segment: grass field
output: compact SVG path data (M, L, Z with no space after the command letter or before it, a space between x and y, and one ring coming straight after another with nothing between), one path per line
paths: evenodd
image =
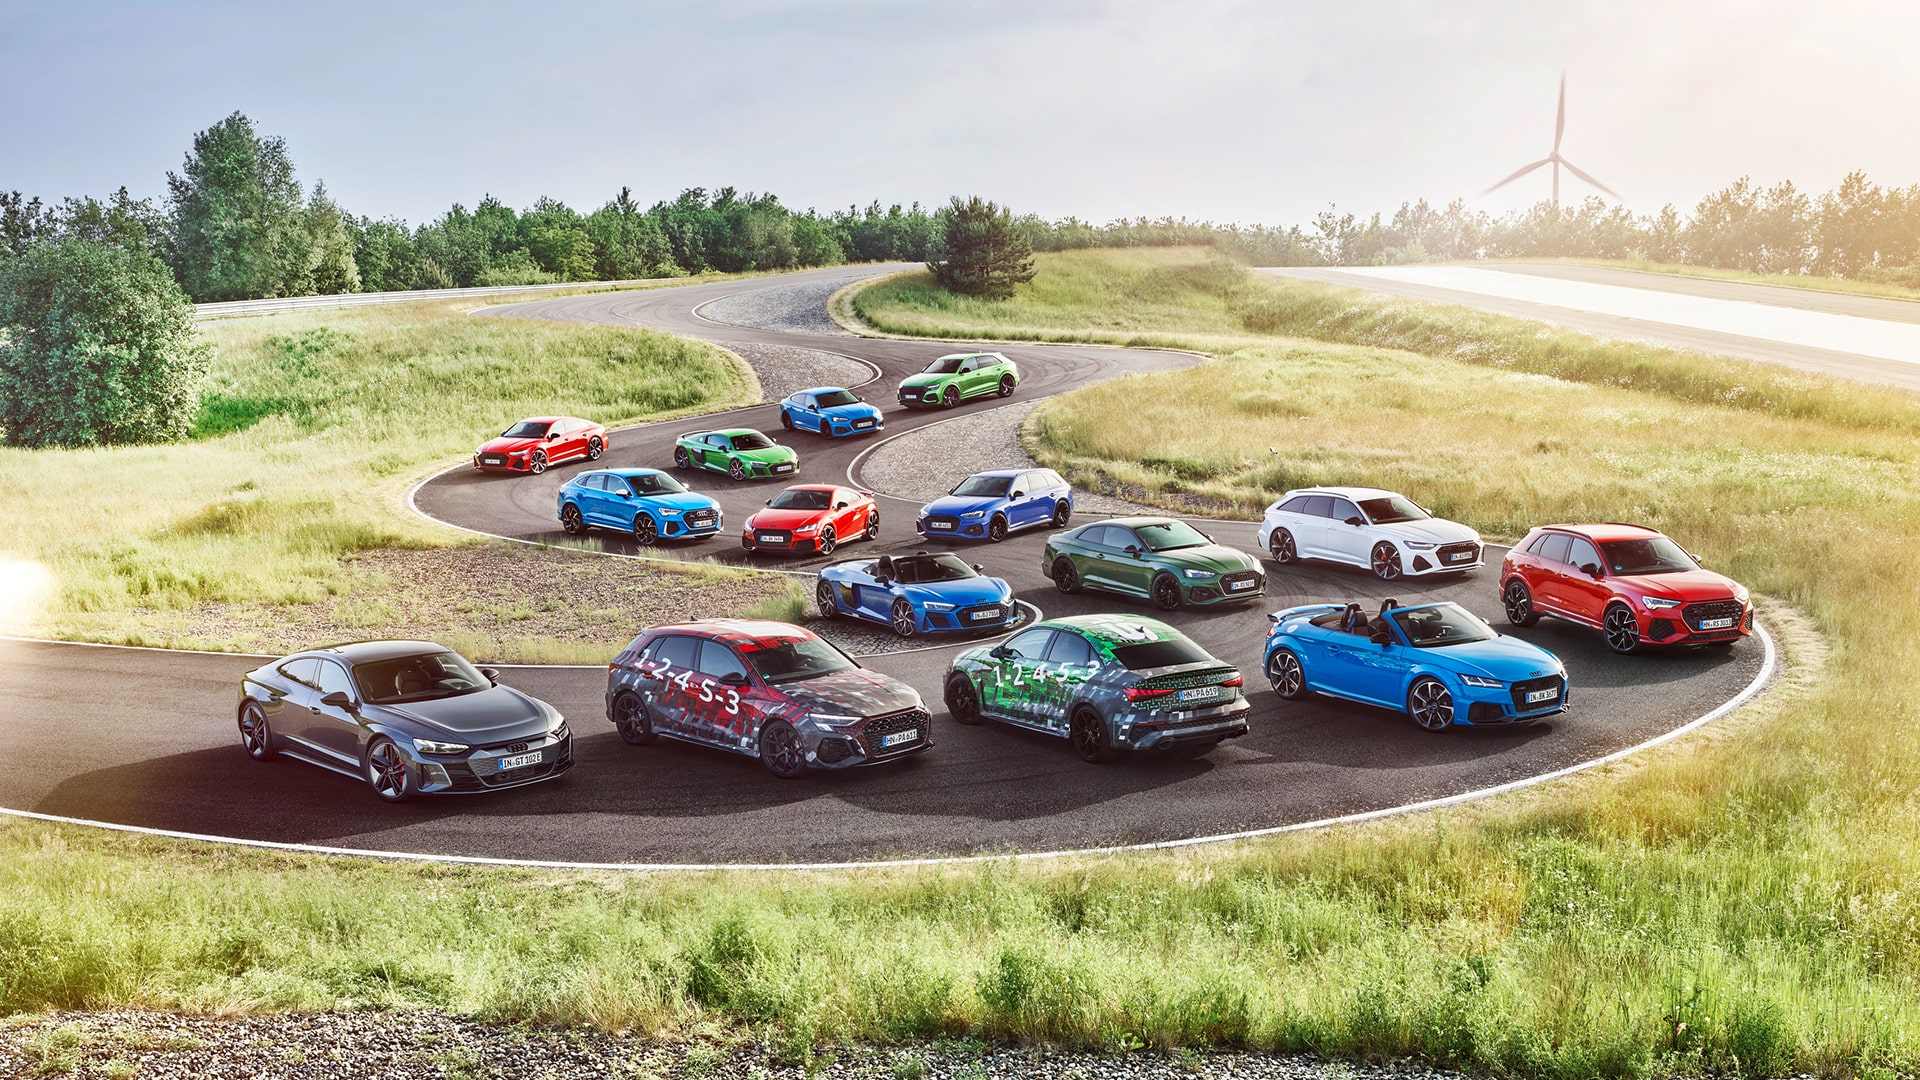
M289 611L322 602L381 601L379 578L350 572L352 558L366 552L468 542L407 512L400 497L413 481L524 415L575 413L612 424L725 408L760 396L751 371L711 346L648 331L474 318L468 300L229 319L203 324L219 355L193 440L176 445L63 451L0 450L0 560L16 597L41 582L40 594L0 612L8 632L123 643L216 648L245 647L232 625L281 622ZM543 641L508 634L490 636L498 660L567 659ZM709 565L658 571L707 583L741 576ZM200 617L213 604L227 613L227 630L209 629ZM778 583L755 582L751 587L781 593ZM593 660L604 659L604 645L592 645Z

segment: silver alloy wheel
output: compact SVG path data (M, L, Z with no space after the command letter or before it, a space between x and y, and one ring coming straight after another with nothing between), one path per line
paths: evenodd
M562 509L560 517L563 529L567 533L571 535L582 535L586 529L583 517L578 507L570 503Z
M917 630L911 605L905 598L897 598L891 607L891 625L894 632L901 637L912 637Z
M1532 605L1530 591L1524 581L1517 577L1509 581L1503 592L1503 604L1508 621L1515 626L1528 627L1537 623L1539 617Z
M728 471L730 478L737 481L746 478L746 471L742 462L738 459L734 459L729 463Z
M947 408L951 408L958 404L958 392L956 387L949 385L945 390L942 396L942 405Z
M1394 580L1401 576L1402 570L1397 550L1391 543L1382 541L1372 548L1370 566L1379 579L1389 581Z
M1296 562L1298 558L1296 543L1289 530L1281 528L1274 530L1270 537L1270 553L1276 563L1285 565Z
M691 460L690 455L686 448L677 446L674 451L674 464L677 469L687 469L691 467Z
M636 542L644 546L653 546L658 539L658 528L649 514L644 513L636 514L633 528L633 532Z
M1304 674L1297 657L1292 651L1283 648L1276 651L1267 664L1267 673L1269 684L1276 694L1282 698L1291 700L1301 697L1305 689Z
M270 724L262 709L256 703L250 703L242 709L239 720L239 728L244 748L253 760L264 761L276 756Z
M831 526L823 527L818 542L818 555L827 556L832 554L837 546L834 532Z
M529 460L529 471L536 475L543 474L547 467L547 459L544 451L534 451Z
M1443 731L1452 725L1454 716L1454 706L1450 691L1440 681L1426 676L1415 683L1409 693L1408 711L1412 718L1422 729L1434 732Z
M591 461L597 461L602 457L604 450L604 444L600 438L596 437L589 440L587 457Z
M830 582L822 580L818 583L816 591L816 603L821 617L829 619L835 618L839 615L839 611L834 587Z
M1634 653L1641 644L1637 621L1632 611L1623 605L1616 604L1608 609L1604 621L1604 635L1607 644L1612 651L1622 654Z
M368 749L366 776L375 793L384 800L396 802L408 799L413 791L405 760L396 746L386 738L380 738Z
M877 505L869 511L864 537L868 540L874 540L878 537L880 522L880 515Z

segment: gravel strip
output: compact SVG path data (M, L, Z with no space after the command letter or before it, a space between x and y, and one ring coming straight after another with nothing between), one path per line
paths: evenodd
M831 295L850 282L875 275L872 268L864 267L835 277L777 288L757 288L704 304L698 310L699 315L710 320L745 327L844 337L855 337L827 315L827 301Z
M1279 1080L1442 1080L1459 1076L1413 1062L1347 1065L1299 1056L1249 1053L1104 1055L1021 1047L995 1047L969 1040L890 1048L771 1047L748 1039L683 1041L572 1029L496 1026L426 1011L287 1014L221 1018L126 1010L0 1020L0 1076L228 1080L257 1077L436 1080L447 1078L685 1078L689 1080L918 1080L1096 1080L1112 1077L1167 1079L1209 1077Z
M966 475L987 469L1029 467L1036 465L1018 437L1022 425L1038 401L972 414L924 428L881 444L860 464L860 480L867 488L910 501L927 502L944 495ZM1145 506L1110 496L1075 489L1075 512L1117 515L1161 512Z
M795 391L820 386L852 387L874 379L874 370L865 363L824 351L782 345L730 343L726 346L746 359L760 381L766 401L777 402Z

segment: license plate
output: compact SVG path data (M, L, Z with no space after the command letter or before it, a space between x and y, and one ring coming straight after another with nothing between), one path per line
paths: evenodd
M1530 704L1545 702L1557 699L1559 691L1552 689L1527 692L1526 701Z
M1468 560L1473 557L1473 552L1460 552L1453 553L1448 556L1449 561L1459 562Z
M776 535L766 534L758 534L756 538L759 543L777 544L784 542L783 538Z
M950 522L940 521L928 522L928 529L935 531L951 531L955 526Z
M1700 629L1705 630L1725 629L1731 627L1735 621L1731 616L1722 618L1708 619L1700 621Z
M785 473L792 472L795 467L791 464L780 464L773 467L773 472L778 473Z
M504 459L496 456L486 456L481 458L482 464L498 466L504 463Z
M895 733L883 736L880 740L880 746L884 748L912 742L919 738L919 732L915 729Z
M985 621L1003 618L1003 612L992 610L983 610L974 612L969 615L970 620L977 621Z
M1178 700L1184 702L1189 701L1202 700L1218 696L1223 690L1219 687L1203 687L1183 690L1178 693Z
M874 422L870 420L863 420L859 421L856 421L853 426L859 429L871 428L874 424Z
M1255 582L1251 581L1238 581L1228 583L1227 587L1229 591L1244 591L1254 588Z
M524 754L502 758L498 762L498 770L502 772L518 768L539 764L543 756L541 752L531 752Z

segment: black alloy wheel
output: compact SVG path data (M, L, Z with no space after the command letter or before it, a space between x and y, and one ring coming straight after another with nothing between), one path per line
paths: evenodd
M1289 700L1295 700L1305 696L1306 688L1303 670L1297 656L1290 649L1282 648L1275 651L1266 664L1269 685L1279 697Z
M1053 528L1064 528L1069 522L1072 515L1072 508L1068 500L1063 498L1056 501L1052 519Z
M1630 654L1639 650L1641 642L1636 616L1625 604L1614 604L1607 609L1603 622L1604 637L1609 648L1617 654Z
M376 737L366 752L364 775L377 796L387 802L403 802L414 795L414 785L404 757L396 745L386 737Z
M891 608L891 627L898 636L905 638L913 637L917 629L911 604L904 598L897 598Z
M804 742L792 725L783 720L773 720L762 726L759 738L760 756L764 767L772 774L783 779L794 779L804 775L808 768Z
M1402 570L1399 554L1392 543L1381 541L1374 546L1371 553L1370 564L1372 570L1378 578L1384 581L1396 580L1401 576Z
M837 618L840 614L834 587L830 582L822 580L818 584L816 590L816 602L820 616L827 619Z
M529 471L535 475L543 474L547 467L547 458L545 452L537 450L532 453L529 459Z
M830 556L837 547L834 530L831 526L823 526L817 544L818 554L822 556Z
M569 503L561 510L560 519L563 529L567 534L576 536L584 534L587 530L582 513L576 505Z
M1075 751L1085 761L1096 764L1110 762L1116 754L1111 742L1106 721L1091 706L1083 706L1072 714L1069 725L1069 737Z
M1503 605L1507 619L1512 625L1520 627L1531 627L1537 623L1540 616L1533 604L1530 591L1524 580L1517 577L1509 581L1502 593Z
M795 425L790 414L787 410L782 409L780 415L781 424L783 428L789 431L794 430Z
M1154 579L1151 589L1152 599L1160 609L1171 611L1180 607L1183 600L1179 583L1169 574L1162 573Z
M596 436L589 440L587 455L589 461L599 461L604 452L604 445L602 440Z
M1431 677L1422 677L1410 688L1408 698L1408 712L1418 726L1429 732L1441 732L1452 726L1454 715L1454 703L1450 692L1443 683Z
M652 546L658 541L658 528L650 515L643 512L636 515L633 527L633 533L635 541L642 546Z
M623 741L631 745L646 745L656 740L657 736L653 729L650 714L643 700L636 693L624 692L615 699L613 710L613 722Z
M238 721L243 746L250 757L257 761L267 761L277 756L277 750L268 718L260 705L250 701L241 710Z
M998 543L1004 541L1008 533L1008 527L1006 519L1000 515L995 515L989 523L987 537L990 542Z
M981 720L979 694L966 674L956 672L947 679L944 696L950 714L957 723L970 726L979 724Z
M684 447L676 446L674 453L674 464L675 468L683 470L691 468L691 459L688 450Z
M1273 560L1279 565L1288 565L1297 562L1299 558L1295 540L1290 531L1283 528L1276 528L1271 535L1269 547Z
M1065 594L1079 593L1083 586L1075 564L1067 556L1059 556L1052 565L1052 576L1059 591Z
M959 399L959 395L956 387L949 385L945 390L942 396L941 402L944 408L952 408L957 405Z
M728 468L728 473L731 479L737 481L745 479L747 474L744 466L741 460L737 459L730 460Z
M1009 375L1005 375L1000 379L998 390L998 395L1004 398L1011 395L1014 389L1014 379Z

